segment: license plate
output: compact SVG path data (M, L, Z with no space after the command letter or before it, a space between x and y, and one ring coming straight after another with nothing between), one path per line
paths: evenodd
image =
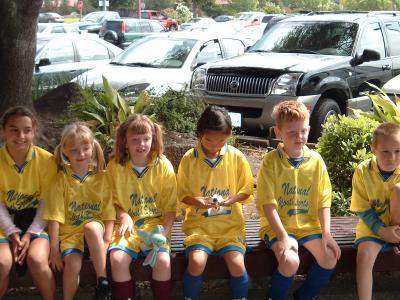
M229 115L231 119L232 125L234 127L239 127L240 129L242 122L242 117L240 113L228 112Z

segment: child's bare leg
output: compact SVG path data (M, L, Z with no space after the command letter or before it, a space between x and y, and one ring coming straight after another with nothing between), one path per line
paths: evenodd
M308 270L307 278L303 285L295 292L295 299L312 299L317 296L322 288L327 285L334 271L337 261L334 251L331 248L327 247L325 252L325 248L322 243L322 238L317 238L304 243L304 247L309 250L316 260L316 263L312 264Z
M183 277L184 297L190 299L198 299L200 292L202 284L203 278L202 280L202 275L204 271L208 257L208 253L204 251L200 250L194 250L189 252L188 259L188 266L186 271Z
M357 287L358 299L363 300L368 300L372 298L373 278L372 272L375 261L378 255L382 248L382 246L377 243L371 241L361 242L358 246L357 255L356 273Z
M0 298L1 300L7 290L9 281L9 276L12 266L13 261L10 246L8 243L0 243Z
M228 268L230 275L231 275L230 280L230 287L233 295L233 299L247 299L248 293L248 284L249 282L248 275L245 268L244 260L244 256L241 252L237 251L229 251L225 253L224 252L223 257Z
M169 253L165 252L159 252L157 255L157 260L155 265L153 269L152 275L151 288L152 286L153 296L154 300L167 300L171 299L172 295L171 271L171 264L170 257Z
M400 185L399 183L395 185L391 194L390 201L390 209L391 219L392 225L400 225Z
M208 255L205 251L199 250L194 250L189 253L188 258L188 264L187 271L193 276L199 276L203 274L207 262L208 256Z
M41 295L42 299L46 300L50 300L55 299L55 281L53 273L50 268L49 263L49 256L50 250L49 241L44 238L37 238L31 241L29 249L27 256L27 264L33 281L35 285L38 289Z
M71 253L64 257L63 285L63 300L73 300L78 288L79 284L79 274L81 269L82 263L82 255L78 253Z
M104 232L103 226L98 222L94 221L88 223L84 225L84 234L89 250L91 258L97 277L97 278L102 277L107 277L106 272L106 251L103 238Z
M132 257L125 252L121 250L113 250L110 254L110 260L112 276L113 281L112 286L113 300L125 300L130 298L132 299L134 295L134 290L135 286L130 273L130 266L132 261Z

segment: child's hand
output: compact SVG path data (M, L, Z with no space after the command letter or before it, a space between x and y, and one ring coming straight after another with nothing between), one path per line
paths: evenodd
M288 237L283 237L285 238L279 239L277 241L277 251L276 253L278 262L281 262L286 260L287 253L291 250L297 253L298 253L298 247L297 243L294 242L294 240Z
M30 245L31 238L31 234L29 233L25 233L22 237L20 241L20 247L18 248L19 252L16 262L21 265L22 265L24 261L28 250Z
M341 255L341 250L339 246L335 240L333 238L329 232L325 233L322 233L322 244L324 248L324 249L326 253L329 247L334 253L336 259L339 260L339 259Z
M387 242L392 243L399 243L400 241L400 236L398 233L400 229L400 226L398 225L394 225L392 226L386 226L388 227L381 226L378 231L379 235Z
M230 206L236 202L237 202L235 198L231 196L229 196L222 201L224 202L219 203L219 205L224 206Z
M63 264L61 254L58 246L56 246L50 248L50 252L49 263L52 270L55 271L61 272L63 269Z
M16 263L18 262L18 258L20 250L22 247L21 239L20 238L20 234L18 233L14 233L9 236L12 244L12 251L15 264Z
M134 226L132 218L126 213L125 213L121 215L120 220L121 222L118 234L119 234L120 237L125 236L125 237L129 237L132 232L133 232Z
M212 197L194 197L195 201L195 206L202 209L217 208L217 204L216 204L212 201Z

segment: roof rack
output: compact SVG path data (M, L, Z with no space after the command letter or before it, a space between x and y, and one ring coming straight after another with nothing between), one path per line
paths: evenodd
M379 15L387 15L398 16L400 15L400 11L372 11L368 13L368 16Z
M366 14L370 13L369 11L365 11L349 10L342 10L338 11L311 11L306 15L312 15L329 14L354 14L361 13Z

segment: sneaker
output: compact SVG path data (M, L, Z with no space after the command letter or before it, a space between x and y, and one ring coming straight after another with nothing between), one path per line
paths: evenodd
M100 278L98 282L97 286L95 289L95 294L93 299L96 300L111 300L111 289L110 284L107 279L103 278Z

